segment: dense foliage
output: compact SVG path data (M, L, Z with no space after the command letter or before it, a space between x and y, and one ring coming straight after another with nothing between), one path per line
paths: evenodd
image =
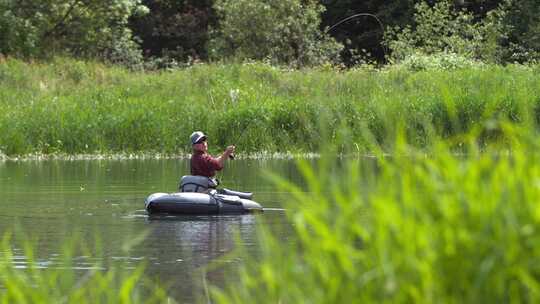
M74 0L70 1L2 0L0 4L0 54L20 56L27 58L49 56L56 54L67 54L80 57L105 58L115 62L131 64L138 59L138 47L132 39L131 31L127 26L129 16L147 13L147 8L140 5L140 0L115 0L111 1L97 0L82 1Z
M343 46L339 60L350 66L358 63L398 61L414 53L451 53L491 62L530 62L538 59L540 50L540 29L539 6L536 0L458 1L361 1L341 0L309 1L289 0L277 1L259 0L255 1L131 0L104 1L100 0L73 1L0 0L0 54L29 58L49 57L59 53L118 62L136 68L153 68L172 67L195 61L220 60L233 58L243 60L265 60L291 66L314 65L336 59L336 52ZM345 18L360 13L365 14L341 23Z
M348 0L326 0L321 1L326 9L322 15L322 25L332 37L345 46L341 54L342 61L348 66L357 64L368 63L375 61L385 62L385 57L389 55L388 51L383 43L386 29L395 27L396 26L401 27L411 23L414 9L413 5L414 1L384 1L368 0L364 1ZM361 13L366 14L347 20L348 16L353 16Z
M540 6L537 0L521 0L509 3L513 5L508 6L508 12L505 17L504 22L508 27L508 39L506 45L507 47L505 55L505 59L511 62L515 61L522 62L533 60L540 61Z
M465 11L455 11L449 2L441 1L431 7L427 3L421 2L415 6L416 10L414 17L415 22L414 27L410 26L394 31L390 29L387 34L388 45L392 52L392 59L396 61L403 60L414 54L437 54L443 52L451 54L456 54L468 58L482 60L488 62L496 62L501 53L499 41L504 33L504 26L500 23L502 11L494 10L485 18L476 22L472 13Z
M285 64L295 66L308 66L319 65L331 61L337 62L337 56L341 47L327 35L320 31L320 14L323 10L322 6L315 1L296 0L284 1L250 0L219 0L214 3L220 19L220 27L210 47L210 51L215 59L232 57L242 59L266 60L274 64Z
M133 31L134 35L140 38L141 42L141 47L145 56L153 58L159 62L164 64L178 62L187 62L195 60L204 60L208 59L207 45L209 37L209 27L214 26L217 20L210 0L192 0L180 1L162 0L158 1L154 0L143 0L142 3L149 8L150 13L140 17L132 17L130 27Z
M537 27L539 23L532 18L528 17L531 11L525 13L524 7L528 7L527 1L519 1L505 0L501 4L490 10L481 19L470 10L457 10L452 3L445 1L438 2L432 6L422 2L415 4L414 23L403 27L390 28L386 33L385 42L391 50L391 61L396 62L404 60L411 56L448 54L479 61L492 63L523 62L534 62L539 59L538 47L535 43L535 38L529 37L533 32L538 35L538 29L520 27L519 23ZM518 16L526 18L527 22L517 22ZM515 35L521 35L520 39Z

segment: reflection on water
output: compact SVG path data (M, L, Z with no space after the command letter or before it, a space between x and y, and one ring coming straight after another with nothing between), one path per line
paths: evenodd
M226 254L234 248L235 238L238 237L247 248L256 243L255 225L259 219L257 215L237 215L233 216L172 216L166 217L154 216L148 217L148 225L151 230L142 248L148 258L155 258L148 270L151 275L158 275L163 280L172 284L171 289L182 296L184 300L191 299L203 293L202 280L203 282L202 271L207 264L214 261L226 264L239 262ZM223 271L214 271L209 273L215 284L220 284L223 279Z
M285 240L288 229L281 203L286 194L278 192L264 177L263 172L270 170L286 178L298 179L293 161L287 160L234 160L219 177L226 188L255 192L255 199L265 207L265 212L261 214L215 216L148 216L144 208L144 198L152 192L175 192L180 176L188 172L188 160L130 160L120 161L97 160L83 161L0 162L0 231L21 231L35 239L35 260L37 268L55 268L70 267L76 270L84 271L115 262L128 270L145 261L147 274L155 277L161 282L167 282L169 292L180 302L192 302L203 294L202 281L207 280L214 284L223 285L226 279L223 270L212 269L203 276L202 271L210 263L219 262L234 268L238 261L228 254L234 249L236 239L241 241L248 251L256 254L256 226L261 223L275 227L276 233L282 233ZM101 243L101 254L99 258L82 255L76 256L66 264L60 245L74 234L91 244L97 237ZM21 248L13 247L13 264L18 268L28 267L28 261ZM147 235L141 242L135 242L143 234Z
M187 262L196 267L207 264L209 260L216 258L233 249L235 238L238 234L244 245L248 246L255 242L255 237L254 232L256 220L255 215L240 215L236 216L200 216L194 217L174 216L164 217L152 216L148 218L150 231L144 246L157 249L150 251L146 250L150 255L161 256L164 250L170 253L166 255L156 263L161 264L181 262ZM168 244L162 244L165 240Z

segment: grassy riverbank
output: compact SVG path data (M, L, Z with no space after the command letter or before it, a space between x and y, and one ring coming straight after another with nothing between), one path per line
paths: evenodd
M525 124L529 128L537 129L540 100L540 67L507 66L491 66L450 71L432 71L412 72L395 67L380 71L366 70L341 71L330 69L287 71L261 64L199 65L180 70L149 73L137 72L92 63L61 59L48 63L25 63L11 58L0 63L0 152L7 155L66 153L71 154L150 153L179 154L190 151L187 140L192 130L205 130L210 136L211 145L217 149L234 142L240 152L317 152L324 132L331 132L329 139L333 143L347 137L346 146L366 153L372 136L385 150L393 150L395 129L403 128L415 146L423 146L436 137L449 138L478 127L484 139L496 137L497 132L491 132L491 122L502 117ZM321 122L331 127L321 131Z
M474 140L464 148L467 154L457 155L443 142L435 143L429 156L412 148L399 136L393 157L378 156L375 164L351 159L347 167L340 169L332 165L331 158L322 158L317 169L304 162L299 163L309 189L275 178L282 189L291 193L287 206L288 215L293 224L294 232L288 239L277 238L265 227L261 227L259 236L261 252L230 276L237 278L226 290L213 289L215 303L503 303L507 302L532 303L540 301L540 234L540 165L538 136L507 123L501 123L501 130L509 141L509 153L478 147ZM239 250L238 254L245 258L247 252Z

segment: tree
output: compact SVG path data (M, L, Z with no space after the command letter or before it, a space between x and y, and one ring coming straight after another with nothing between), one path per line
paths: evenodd
M387 51L383 44L384 32L384 28L398 25L402 26L413 22L414 4L414 0L400 0L386 1L368 0L364 1L348 0L326 0L322 2L326 8L322 16L322 22L324 26L332 27L348 17L362 13L367 13L372 15L370 16L365 15L356 17L334 27L329 33L333 37L345 46L341 56L347 65L353 65L359 62L366 61L373 61L384 62Z
M504 17L504 23L508 28L508 39L505 50L505 59L511 62L515 61L519 62L536 61L540 60L540 6L538 0L522 0L518 1L506 0L507 13Z
M208 56L207 52L208 34L209 26L215 25L215 15L212 8L213 1L209 0L144 0L143 4L149 8L150 13L140 18L132 18L130 25L135 35L142 40L141 45L147 57L163 57L180 61L187 61L193 59L207 60Z
M209 52L214 59L228 58L260 60L267 60L272 63L296 66L316 65L329 61L337 61L342 46L329 36L320 30L320 15L324 9L316 0L285 0L281 1L263 0L216 0L214 7L218 16L218 29L214 32L214 36L210 43Z
M112 60L124 59L132 51L136 51L137 46L132 39L131 32L127 26L128 18L134 14L143 14L148 10L140 4L140 0L72 0L68 1L56 0L0 0L0 52L5 54L26 57L45 57L59 53L64 53L80 57L89 57L106 56ZM136 52L130 55L135 56Z
M415 5L414 25L399 26L387 29L386 42L392 52L391 57L392 61L399 61L418 53L426 55L431 55L441 53L449 53L473 59L491 62L497 62L501 60L502 42L506 36L506 26L501 22L506 13L503 6L486 13L485 18L478 18L469 11L455 7L452 1L438 1L435 5L431 6L426 2L421 2Z

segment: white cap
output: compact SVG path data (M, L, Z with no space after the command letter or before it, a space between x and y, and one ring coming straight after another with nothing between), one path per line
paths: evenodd
M202 132L200 131L196 131L191 134L190 138L192 145L195 144L196 144L203 140L206 140L207 136Z

